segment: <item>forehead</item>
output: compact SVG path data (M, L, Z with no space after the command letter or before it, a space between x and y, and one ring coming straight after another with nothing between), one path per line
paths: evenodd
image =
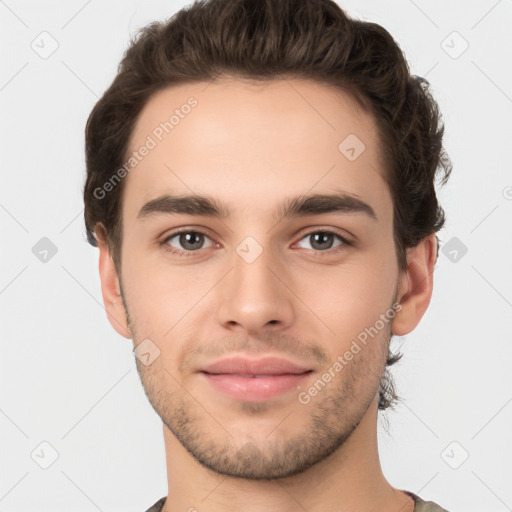
M202 193L218 197L223 203L234 203L240 209L262 212L270 202L295 193L343 191L371 200L391 203L383 175L382 160L375 120L347 93L310 80L298 79L273 80L268 82L249 81L236 78L224 78L213 83L197 82L168 87L153 95L139 115L130 140L130 153L145 146L150 148L127 175L122 209L133 217L142 204L164 193L184 194Z

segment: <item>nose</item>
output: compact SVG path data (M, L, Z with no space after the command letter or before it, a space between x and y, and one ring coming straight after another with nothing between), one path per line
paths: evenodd
M242 332L247 335L254 335L269 330L273 331L284 330L293 323L294 313L293 294L290 287L290 279L284 265L272 257L269 250L265 250L253 261L245 257L243 253L234 253L232 260L232 269L221 283L217 291L220 305L218 309L218 321L225 328L235 331Z

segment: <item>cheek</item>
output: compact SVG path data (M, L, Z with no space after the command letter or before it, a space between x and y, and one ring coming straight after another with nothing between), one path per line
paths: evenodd
M323 319L335 334L337 340L349 340L356 336L367 327L374 325L377 319L389 309L391 305L396 284L396 276L392 258L382 257L369 257L350 264L327 268L315 276L302 280L301 288L305 301L318 316Z
M207 276L186 266L171 267L160 261L150 262L142 257L133 256L123 260L123 285L130 314L135 323L136 330L138 337L154 337L160 340L175 324L177 329L181 328L180 320L187 315L193 314L191 309L208 291L214 282L211 271Z

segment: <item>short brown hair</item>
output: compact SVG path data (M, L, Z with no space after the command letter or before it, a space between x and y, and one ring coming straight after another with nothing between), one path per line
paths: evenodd
M385 175L394 203L394 239L399 269L407 269L406 248L415 246L421 239L441 229L445 221L445 215L437 200L434 183L436 175L441 175L441 183L445 184L451 172L451 163L442 146L444 129L438 107L429 90L429 83L423 78L412 75L402 51L389 33L380 25L350 18L333 0L200 0L181 10L164 22L154 22L141 29L132 40L118 68L118 74L91 112L86 125L85 142L87 175L84 188L85 222L88 241L97 247L96 237L100 236L108 242L118 273L121 267L122 222L121 207L124 179L111 189L106 200L97 193L127 161L130 140L138 115L151 97L162 88L189 82L212 81L224 75L262 81L279 79L284 77L310 79L349 93L375 118L383 150ZM387 409L397 398L392 379L386 367L379 392L379 410ZM397 362L403 356L388 354L387 367Z

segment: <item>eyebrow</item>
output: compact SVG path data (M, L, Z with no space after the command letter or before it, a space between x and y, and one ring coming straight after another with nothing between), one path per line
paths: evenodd
M361 213L374 220L378 220L375 211L370 205L353 195L345 193L337 193L335 194L324 194L302 195L285 200L274 212L274 219L278 220L287 217L299 217L331 213ZM151 200L143 205L136 218L142 220L156 215L165 214L169 215L176 214L186 214L224 219L229 218L230 214L229 208L223 203L209 196L203 195L197 195L175 196L167 194Z

